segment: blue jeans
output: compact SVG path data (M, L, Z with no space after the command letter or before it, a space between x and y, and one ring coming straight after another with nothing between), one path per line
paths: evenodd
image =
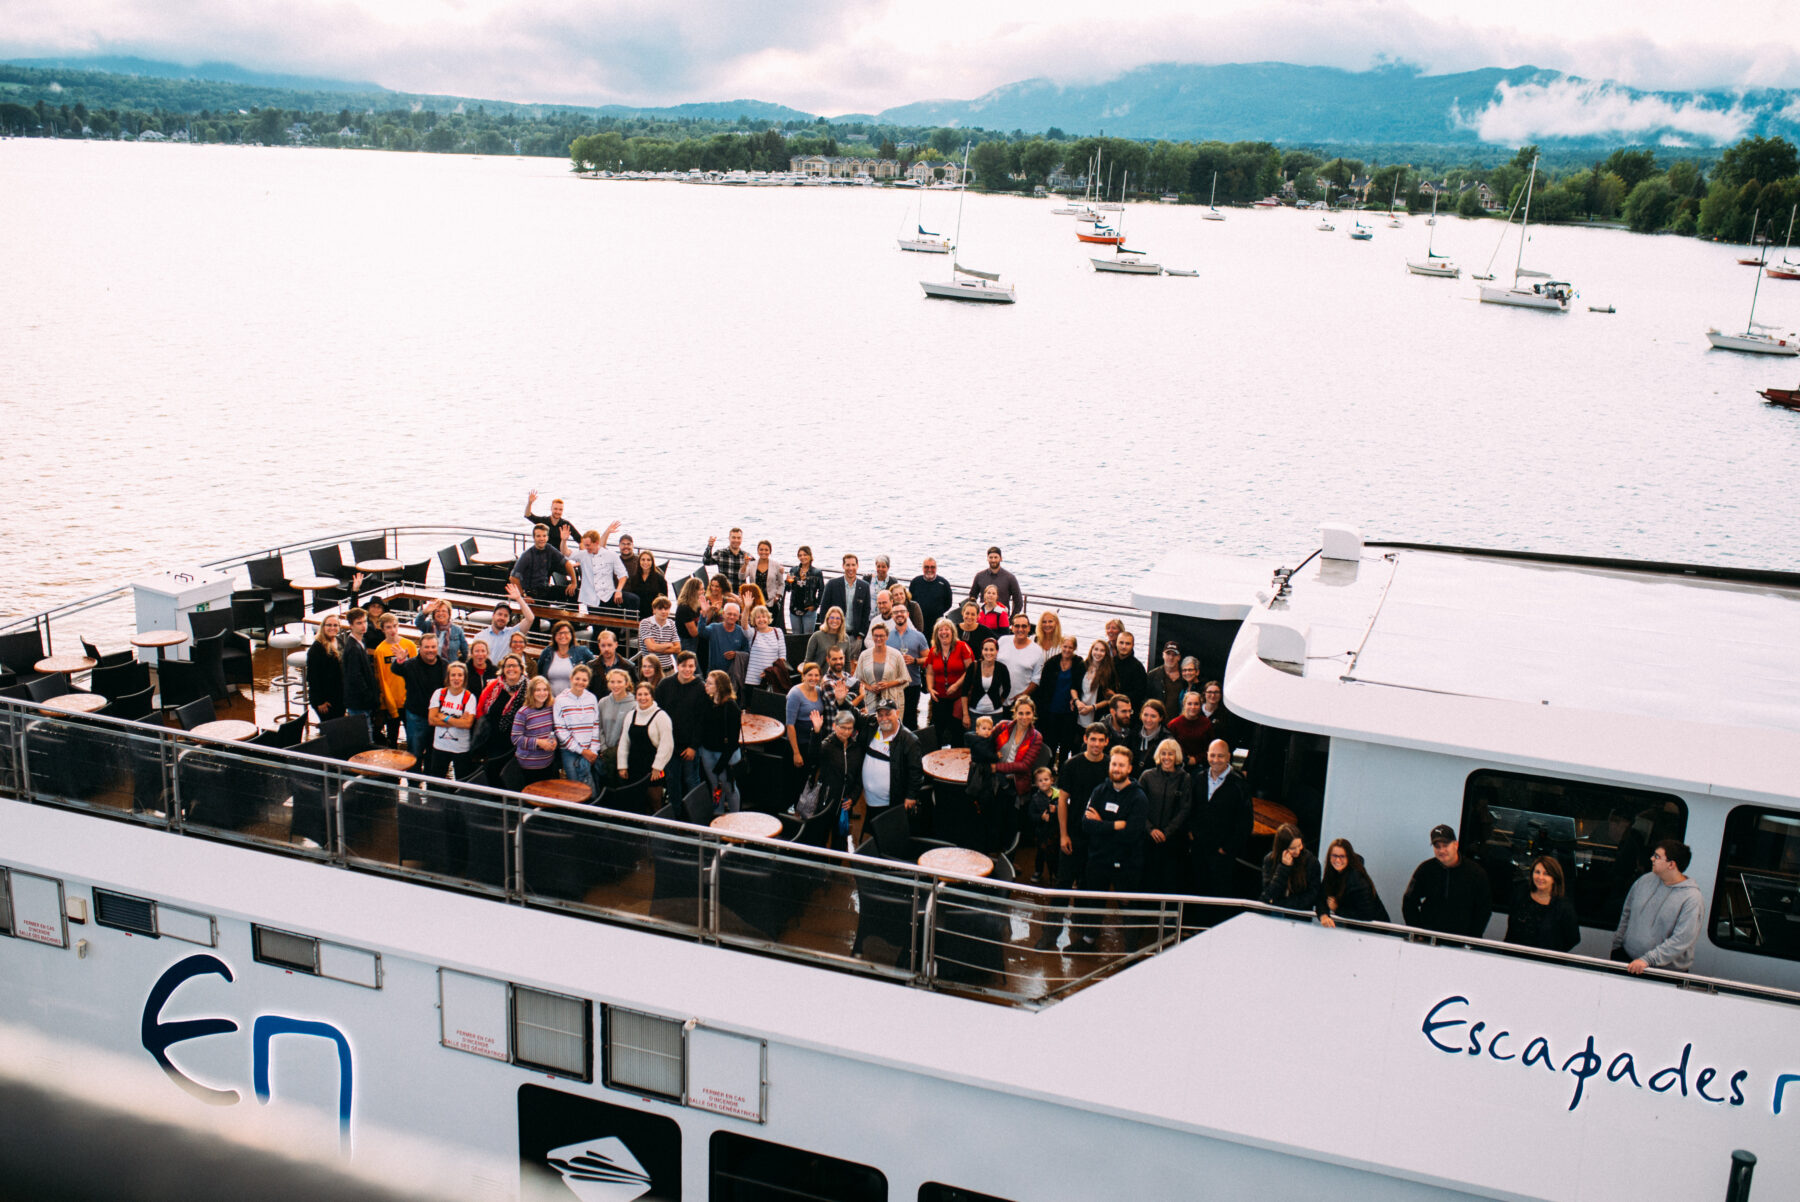
M685 760L680 751L676 751L667 768L665 781L671 799L678 801L686 796L687 792L702 782L705 778L700 758L701 752L697 749L693 760Z
M409 710L402 713L407 739L408 750L416 756L421 756L432 734L428 716L424 714L415 714Z
M559 754L564 774L570 781L589 785L593 783L590 763L580 752L564 749Z
M789 629L793 633L809 636L816 631L819 617L817 608L805 613L793 613L789 615Z
M708 785L721 792L715 809L718 813L737 812L740 806L740 798L735 784L726 777L725 769L720 762L724 753L702 748L697 753L697 759Z

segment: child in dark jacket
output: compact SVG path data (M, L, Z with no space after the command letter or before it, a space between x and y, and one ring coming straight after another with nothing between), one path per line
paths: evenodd
M991 716L981 715L975 719L973 729L964 735L964 743L970 750L969 775L961 795L945 817L950 820L943 836L959 846L984 850L986 815L996 803L997 777L994 768L999 761L999 750L994 737L995 724Z
M1035 789L1027 798L1028 821L1035 845L1033 884L1048 887L1056 881L1060 842L1057 818L1061 791L1055 787L1053 770L1046 766L1037 768L1033 775Z

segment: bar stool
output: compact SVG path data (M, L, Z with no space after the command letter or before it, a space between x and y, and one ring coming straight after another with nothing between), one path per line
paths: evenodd
M285 630L278 630L270 634L268 646L284 653L288 671L269 680L271 687L279 686L283 689L285 711L278 720L283 722L304 716L304 694L305 638L300 634ZM300 686L302 692L301 711L295 712L291 690L295 686Z

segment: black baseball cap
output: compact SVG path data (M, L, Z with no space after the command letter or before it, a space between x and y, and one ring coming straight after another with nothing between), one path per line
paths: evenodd
M899 708L898 704L890 698L884 698L878 702L875 708L877 712L888 711L893 711Z
M1435 846L1458 841L1455 830L1447 824L1439 824L1432 829L1429 836L1431 844Z

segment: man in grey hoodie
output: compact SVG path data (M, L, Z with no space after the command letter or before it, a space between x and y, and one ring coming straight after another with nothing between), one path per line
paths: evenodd
M1650 870L1635 883L1627 895L1613 945L1613 960L1628 960L1628 972L1640 975L1649 966L1679 971L1691 970L1705 906L1700 888L1683 874L1691 859L1691 848L1675 839L1664 839L1656 844L1650 860Z

